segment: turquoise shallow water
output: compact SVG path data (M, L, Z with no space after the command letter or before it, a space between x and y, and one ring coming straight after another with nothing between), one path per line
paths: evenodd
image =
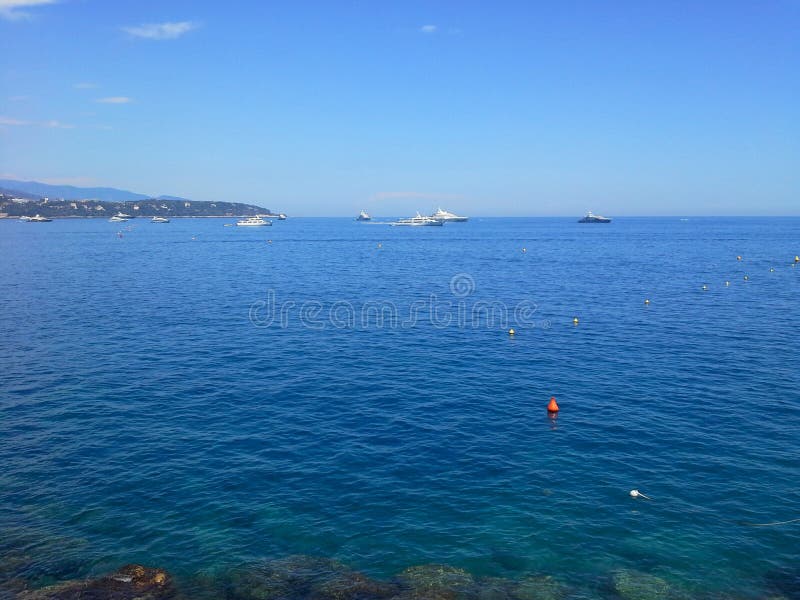
M0 220L0 492L0 572L40 583L104 572L131 561L160 566L176 574L191 590L192 580L248 561L297 553L330 556L377 577L388 577L411 565L439 561L480 575L517 578L546 572L571 586L580 597L606 597L614 570L631 569L655 575L692 595L735 593L740 597L798 596L800 523L765 527L745 526L800 518L800 337L797 324L800 269L790 266L800 249L800 219L616 219L611 225L580 225L569 219L478 219L441 228L396 228L341 219L290 219L268 228L225 228L221 219L176 220L166 226L133 220L118 238L119 225L97 220L30 224ZM549 419L544 407L552 394L562 407L557 420ZM628 497L635 487L654 499L646 502Z

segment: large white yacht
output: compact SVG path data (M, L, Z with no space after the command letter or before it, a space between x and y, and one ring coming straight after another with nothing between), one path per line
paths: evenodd
M418 211L415 216L411 218L401 219L390 224L393 226L441 226L445 223L443 220L435 219L431 217L422 216Z
M610 223L612 219L602 216L598 215L594 215L590 210L586 216L578 221L580 223Z
M356 219L356 221L370 221L371 217L365 210L361 210L359 215Z
M30 217L26 220L29 222L51 222L52 220L53 219L36 214L34 217Z
M253 217L249 217L238 221L236 223L237 226L272 226L272 221L264 219L258 216Z
M431 215L431 219L432 218L443 221L454 222L464 222L468 221L468 217L463 216L459 216L451 212L439 208L436 212Z

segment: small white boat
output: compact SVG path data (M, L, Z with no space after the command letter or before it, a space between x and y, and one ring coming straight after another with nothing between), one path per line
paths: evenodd
M22 222L30 222L32 218L29 216L21 216L19 220Z
M152 223L169 223L170 221L168 218L159 216L154 216L151 220Z
M124 218L119 215L113 215L109 220L109 222L125 222L129 219L125 218Z
M370 221L371 217L366 211L362 210L359 215L356 219L356 221Z
M30 217L26 220L29 222L50 222L53 220L51 219L37 214L33 217Z
M254 217L250 217L240 220L236 222L236 226L271 226L272 222L264 219L258 216Z
M586 216L578 221L580 223L610 223L612 219L599 215L594 215L590 210Z
M120 210L115 216L120 218L121 219L126 220L134 218L132 215L130 215L123 213Z
M401 219L390 224L393 226L443 226L444 221L424 216L423 217L419 212L412 218Z
M459 216L451 212L439 208L436 212L431 215L431 219L432 218L443 221L452 222L464 222L468 221L468 217L463 216Z

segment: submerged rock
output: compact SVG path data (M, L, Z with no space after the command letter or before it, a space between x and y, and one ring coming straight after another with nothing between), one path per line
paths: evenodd
M479 590L473 577L467 572L461 569L445 565L429 564L427 565L413 566L401 572L397 578L403 590L398 598L404 600L450 600L477 599Z
M175 598L175 592L170 575L161 569L148 568L138 565L127 565L113 573L99 578L66 582L19 594L20 600L162 600Z
M228 597L234 600L378 600L392 598L398 591L396 587L386 583L373 580L335 560L331 559L298 555L239 568L231 574L228 590Z
M547 575L541 575L539 576L529 576L518 582L512 591L512 598L515 600L560 600L566 597L568 592L567 588L561 583L552 577Z
M477 600L562 600L568 596L568 588L550 576L540 575L538 576L530 576L518 581L509 579L492 577L481 578L478 583Z
M633 570L627 570L623 569L614 573L613 580L614 591L625 600L664 600L670 597L670 586L665 580L653 575Z

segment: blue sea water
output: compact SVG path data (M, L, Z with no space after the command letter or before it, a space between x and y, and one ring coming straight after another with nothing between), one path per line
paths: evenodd
M800 522L752 527L800 518L800 332L798 326L800 219L615 219L611 225L580 225L569 219L477 219L440 228L397 228L342 219L290 219L268 228L224 227L221 219L183 219L161 226L137 219L123 226L99 220L62 220L41 224L0 222L0 565L35 584L107 572L132 561L169 569L191 589L191 580L262 558L305 554L331 556L375 577L389 577L411 565L434 562L457 566L481 577L550 574L586 598L609 596L611 574L625 568L657 576L688 595L800 596ZM551 395L562 407L556 419L544 410ZM653 499L632 499L633 488Z

